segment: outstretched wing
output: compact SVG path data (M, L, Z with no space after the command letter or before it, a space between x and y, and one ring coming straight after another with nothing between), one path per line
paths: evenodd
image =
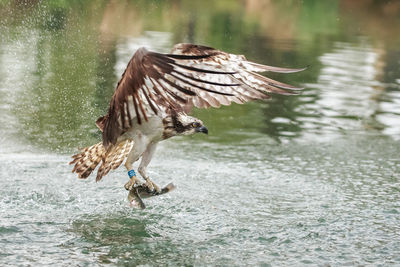
M171 53L179 55L191 56L200 55L204 56L209 55L206 59L194 60L188 64L194 65L202 69L212 69L223 70L231 73L227 75L215 75L203 72L191 73L188 74L191 78L203 81L215 81L221 84L237 83L235 87L226 88L220 87L214 89L220 92L228 92L230 95L222 95L200 90L193 88L197 95L189 99L188 104L199 108L218 107L221 105L229 105L233 102L240 104L251 100L271 98L267 93L273 93L287 95L297 94L295 91L303 89L273 80L257 73L258 72L267 72L290 73L301 71L305 69L296 69L282 68L258 64L247 60L244 55L237 55L231 54L209 47L191 44L180 43L174 46Z
M302 89L278 82L256 73L268 71L286 73L299 71L303 69L286 69L262 65L247 61L244 56L230 54L208 47L189 44L176 44L173 49L171 54L163 54L147 51L144 47L137 50L129 63L118 84L110 104L109 110L107 115L98 119L97 124L103 132L103 143L106 148L110 144L115 144L119 136L132 127L132 121L135 117L138 124L148 120L148 117L161 112L173 112L188 111L194 106L199 108L216 107L232 104L230 102L242 103L252 100L270 98L266 93L294 94L293 90Z

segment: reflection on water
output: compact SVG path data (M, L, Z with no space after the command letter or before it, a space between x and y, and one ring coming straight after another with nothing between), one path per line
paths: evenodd
M0 264L31 265L38 262L49 265L141 264L202 265L262 264L283 265L324 264L341 265L398 264L400 207L398 142L400 135L400 1L294 1L290 0L278 1L188 1L6 1L0 1L0 211L0 247ZM275 80L306 87L299 96L273 96L272 100L207 110L195 110L194 115L200 117L210 130L210 135L180 138L162 143L150 168L150 174L163 184L173 180L179 185L175 193L151 200L146 211L131 211L126 204L126 192L122 189L126 176L119 169L97 185L91 180L76 180L67 165L69 154L101 139L94 121L106 111L117 81L134 51L142 46L165 53L177 42L196 42L247 56L250 60L283 67L309 67L305 72L287 75L271 75Z
M106 111L109 99L117 81L134 51L143 45L157 51L167 52L176 40L196 39L209 45L243 54L266 64L299 67L309 64L309 70L299 74L273 77L294 84L305 85L306 89L302 95L297 97L275 97L271 102L231 107L225 111L196 111L196 115L203 117L216 136L226 133L230 138L224 140L244 139L250 133L264 133L277 140L306 136L312 138L344 134L348 132L369 133L374 130L397 139L400 127L398 85L394 72L398 74L398 64L389 65L385 62L390 60L382 42L376 47L370 37L358 37L350 42L342 41L327 42L329 37L338 33L331 30L339 27L334 15L328 16L318 28L307 26L307 22L318 20L322 10L333 8L330 15L339 12L338 7L320 3L316 5L304 4L299 12L294 6L278 4L260 5L253 1L247 1L244 13L239 13L240 5L234 4L229 12L219 5L215 5L215 13L203 10L204 6L195 4L171 5L167 4L155 5L112 1L100 7L85 4L82 9L91 10L94 15L87 17L82 14L74 14L75 7L62 7L44 4L28 7L34 11L31 16L20 11L20 19L6 16L1 25L4 37L1 42L2 52L1 77L4 121L13 121L7 129L39 147L60 151L70 150L77 146L84 146L98 139L100 135L92 122ZM294 19L284 16L270 31L271 22L262 18L260 9L271 12L290 7L301 22L299 29L295 28ZM205 26L200 24L205 19L195 14L188 20L180 11L199 7L199 13L210 18ZM188 36L179 37L175 27L181 23L182 18L187 24ZM154 24L146 25L153 19L159 21L165 32L153 31ZM126 29L131 20L135 20L136 28L126 31L113 29ZM142 10L149 7L153 17L144 18ZM287 24L292 25L286 35L278 35ZM229 123L230 118L240 118L241 122ZM242 136L236 133L238 128L243 129ZM321 41L319 35L322 31L325 35ZM304 21L311 13L315 16ZM46 16L33 16L43 12ZM314 31L304 31L303 26ZM303 34L296 40L295 34ZM386 73L392 73L389 81ZM249 17L261 18L255 21ZM142 31L145 27L152 31ZM237 41L231 38L242 38ZM14 12L12 5L8 7ZM11 83L14 89L10 90Z
M98 255L98 262L103 263L136 264L134 265L147 264L151 262L162 264L173 259L175 263L188 264L193 261L192 254L178 249L179 245L165 236L165 234L171 231L166 224L163 230L164 236L161 236L158 230L160 224L165 220L164 216L155 214L151 215L144 213L141 214L141 218L132 218L131 213L116 213L111 214L91 216L83 219L74 221L71 227L68 231L80 237L79 243L83 242L82 253L93 253ZM72 240L64 247L68 249L74 249L76 240Z
M318 115L313 118L309 118L301 119L305 128L309 129L308 133L315 131L319 133L324 130L333 134L348 131L356 131L360 133L368 133L368 129L382 130L387 127L398 128L399 123L387 124L374 118L380 108L381 96L385 94L385 84L381 81L384 64L383 51L380 49L373 49L367 40L360 40L360 44L352 44L341 42L334 43L332 51L319 57L322 65L318 79L316 84L307 84L307 87L314 91L310 94L317 96L310 103L306 103L301 107L308 112ZM391 114L395 111L391 109L384 111Z

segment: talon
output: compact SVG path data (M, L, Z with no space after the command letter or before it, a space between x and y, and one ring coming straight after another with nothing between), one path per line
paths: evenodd
M148 193L157 194L159 194L161 191L159 187L153 182L149 179L147 179L145 183L145 185L147 188Z
M132 188L132 183L133 182L129 181L124 185L124 188L128 191L130 191Z
M132 190L132 189L137 187L140 186L139 181L136 179L131 178L124 186L125 189L129 191Z
M155 190L157 193L157 194L161 193L161 189L155 184L153 182L153 186Z
M145 185L147 189L147 190L149 193L153 193L155 190L154 185L153 187L153 183L148 180L145 182Z

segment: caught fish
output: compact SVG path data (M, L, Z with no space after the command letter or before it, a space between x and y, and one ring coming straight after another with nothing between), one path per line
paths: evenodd
M138 208L143 209L146 207L142 199L161 195L170 192L176 188L176 186L172 183L168 184L162 188L160 192L154 191L150 191L149 188L144 185L141 185L134 187L129 191L128 198L130 205L130 206Z

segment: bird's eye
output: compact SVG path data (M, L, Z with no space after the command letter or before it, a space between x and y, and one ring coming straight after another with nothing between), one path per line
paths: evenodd
M197 128L200 127L200 123L196 122L193 122L192 125L193 128Z

